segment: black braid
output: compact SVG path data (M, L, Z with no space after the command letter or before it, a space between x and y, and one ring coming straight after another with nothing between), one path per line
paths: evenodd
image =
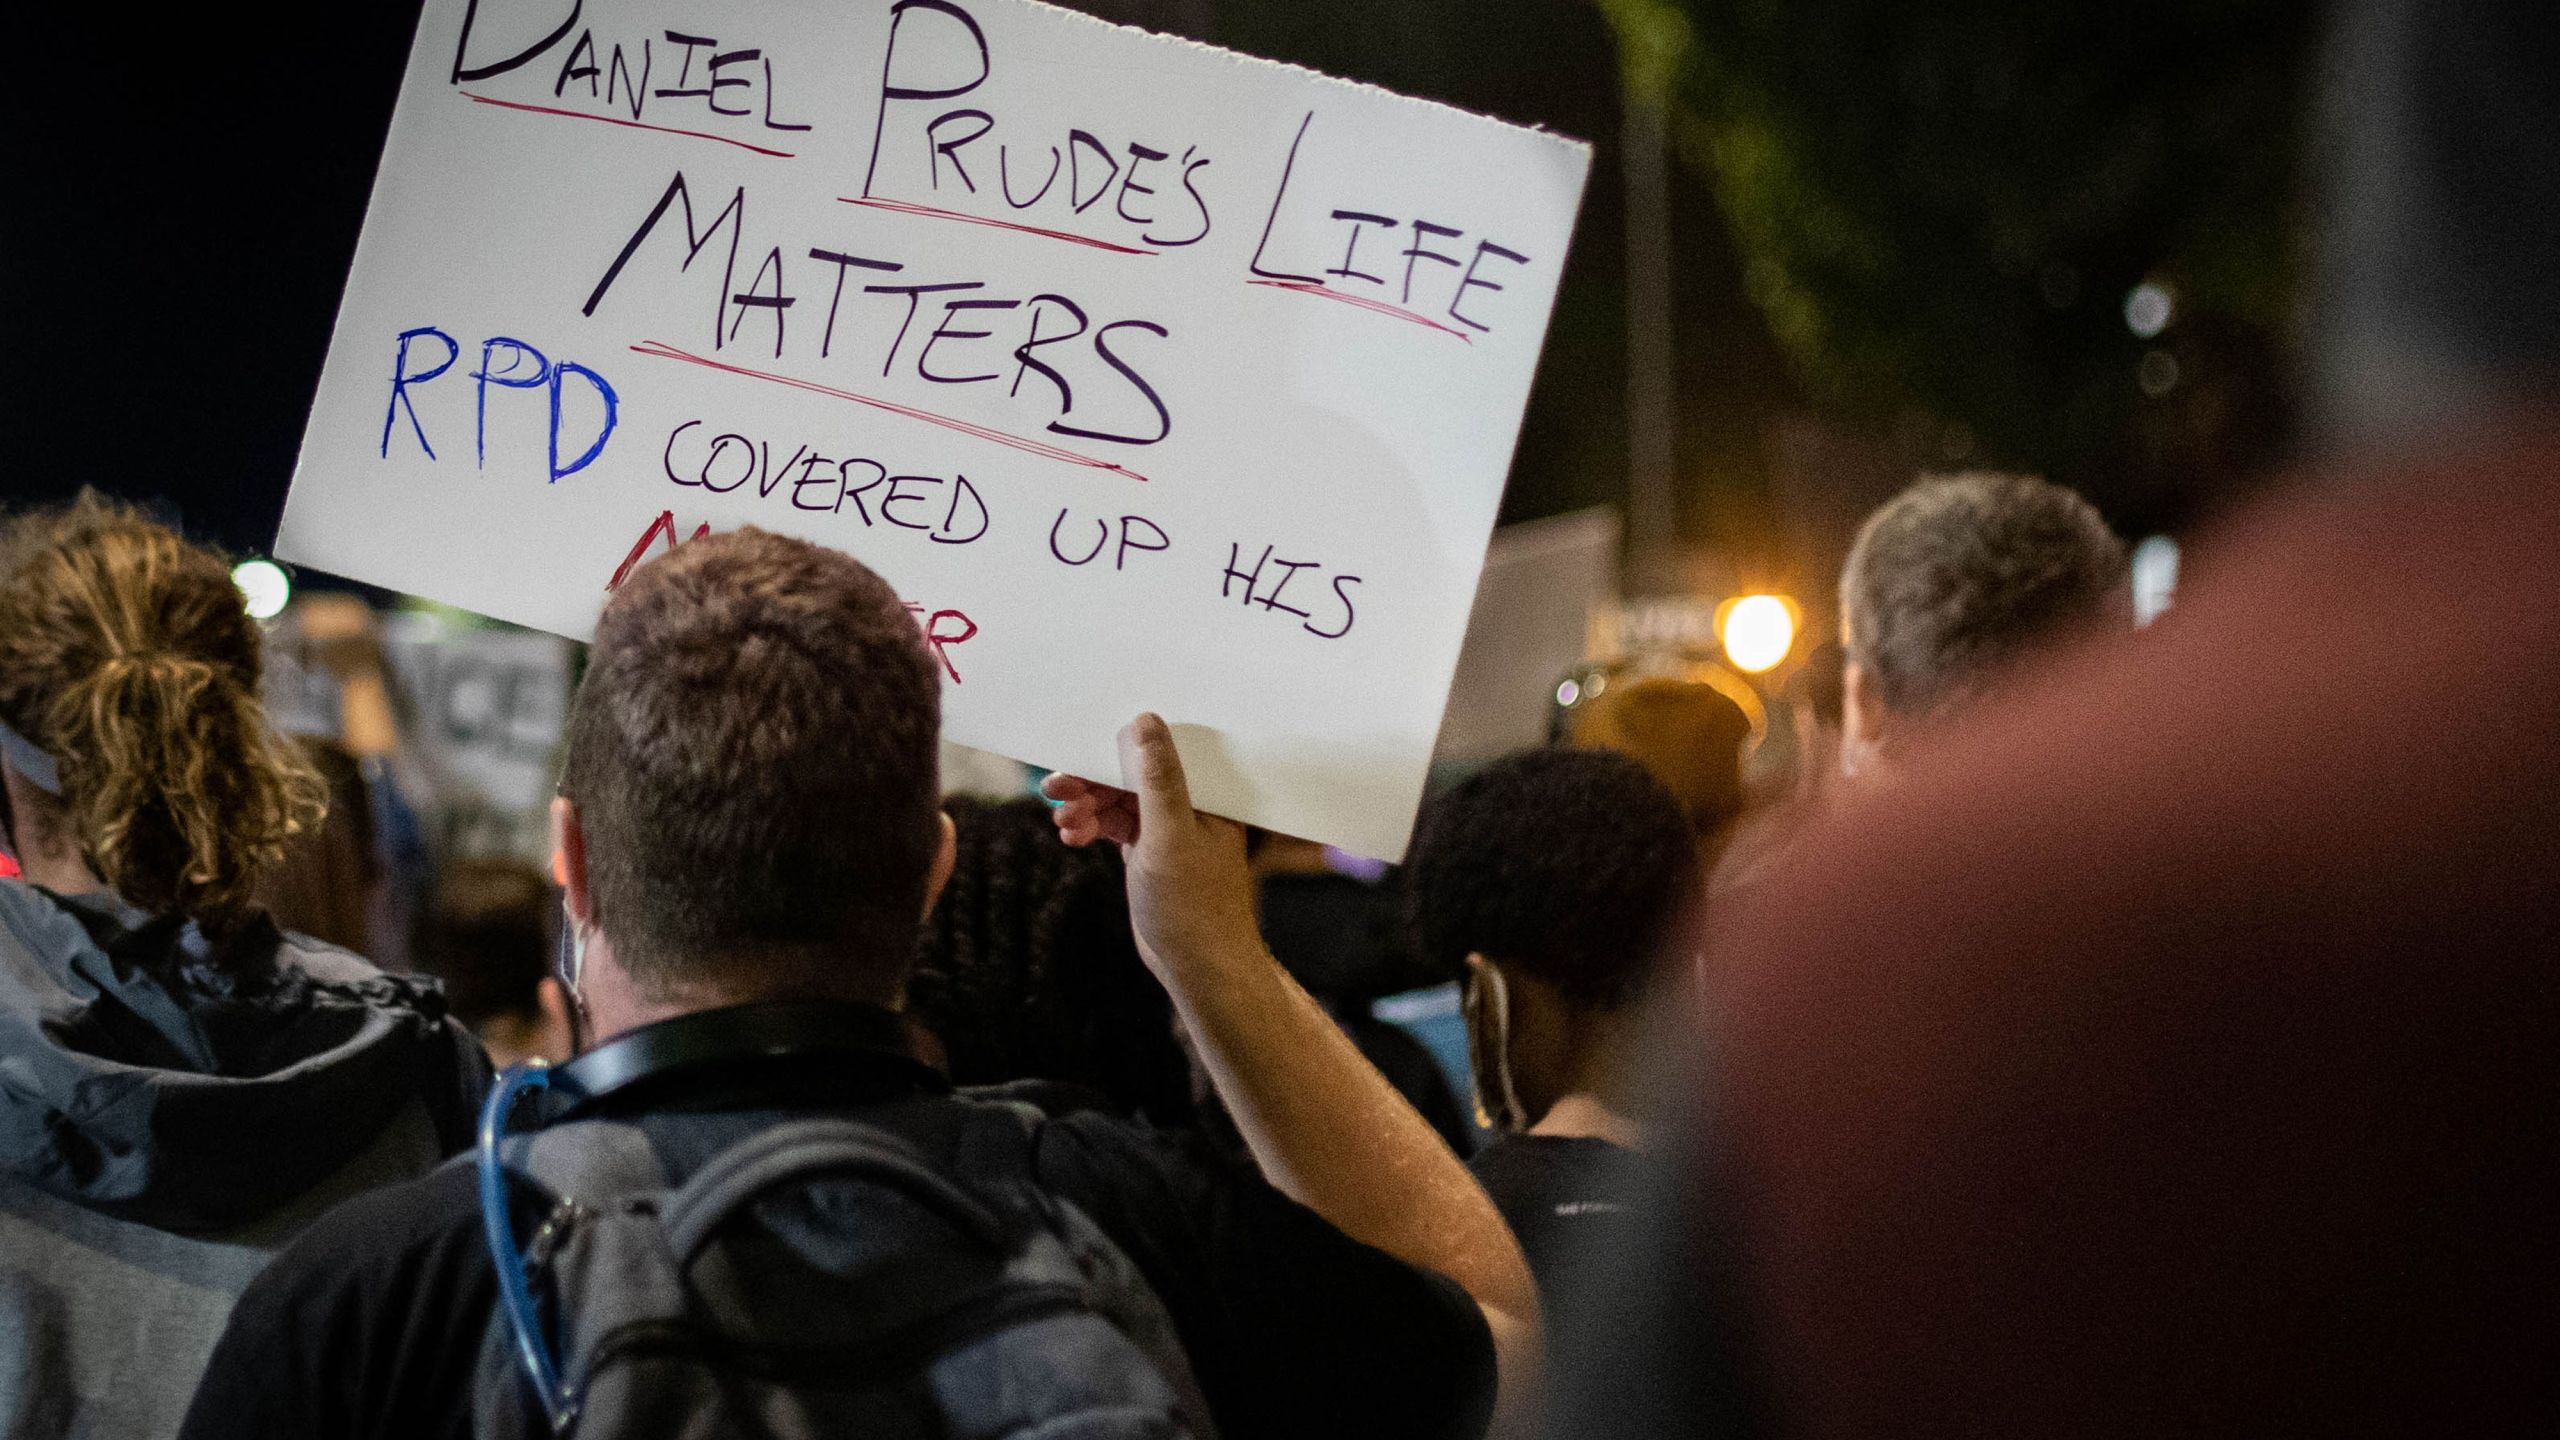
M1072 850L1057 839L1045 804L1030 798L999 802L960 795L946 803L957 832L956 869L923 935L922 955L910 988L910 1008L943 1042L955 1082L966 1085L1033 1079L1071 1082L1098 1090L1118 1105L1167 1125L1187 1123L1191 1109L1188 1065L1173 1034L1170 1003L1140 960L1129 925L1121 859L1109 845Z

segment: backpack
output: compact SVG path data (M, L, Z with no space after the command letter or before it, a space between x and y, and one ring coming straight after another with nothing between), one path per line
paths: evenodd
M1037 1110L1003 1101L975 1103L960 1136L958 1183L895 1134L849 1119L792 1120L724 1148L681 1185L672 1185L646 1135L630 1124L586 1120L502 1141L504 1165L558 1197L524 1254L530 1304L560 1383L554 1404L543 1402L508 1302L502 1302L482 1346L474 1393L474 1434L489 1440L542 1436L610 1437L855 1436L876 1440L1215 1440L1216 1433L1168 1314L1133 1263L1085 1214L1032 1184L1030 1157Z

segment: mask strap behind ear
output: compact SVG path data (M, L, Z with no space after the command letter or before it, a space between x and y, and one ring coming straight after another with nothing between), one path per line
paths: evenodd
M5 720L0 720L0 758L38 790L58 798L62 793L58 762L55 758L8 725Z
M1472 968L1471 979L1481 994L1486 1013L1483 1028L1490 1032L1478 1045L1492 1052L1478 1069L1489 1069L1498 1092L1494 1115L1485 1115L1485 1096L1478 1094L1478 1121L1492 1129L1515 1131L1526 1129L1528 1117L1518 1097L1509 1054L1510 1020L1507 980L1496 965L1480 960ZM1479 1092L1484 1088L1486 1076L1477 1076Z

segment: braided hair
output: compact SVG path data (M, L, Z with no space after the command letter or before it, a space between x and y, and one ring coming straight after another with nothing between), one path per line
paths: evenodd
M1092 1088L1120 1107L1166 1125L1186 1124L1192 1113L1190 1069L1175 1035L1170 1002L1138 954L1128 915L1122 860L1113 846L1070 848L1058 839L1046 806L1032 797L1002 801L955 795L945 804L956 829L956 865L926 927L909 994L910 1009L943 1043L954 1083L968 1085L1030 1080L1063 1081Z

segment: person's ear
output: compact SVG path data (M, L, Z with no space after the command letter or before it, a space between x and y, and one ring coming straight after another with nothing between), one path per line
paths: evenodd
M924 916L929 918L956 865L956 827L948 812L937 813L938 837L937 849L928 874L923 910Z
M566 796L555 796L550 807L550 820L553 878L562 890L566 911L573 922L583 926L593 922L593 906L588 874L583 828L574 802Z
M1877 751L1889 723L1878 685L1859 662L1852 660L1844 664L1840 756L1842 774L1854 776Z

